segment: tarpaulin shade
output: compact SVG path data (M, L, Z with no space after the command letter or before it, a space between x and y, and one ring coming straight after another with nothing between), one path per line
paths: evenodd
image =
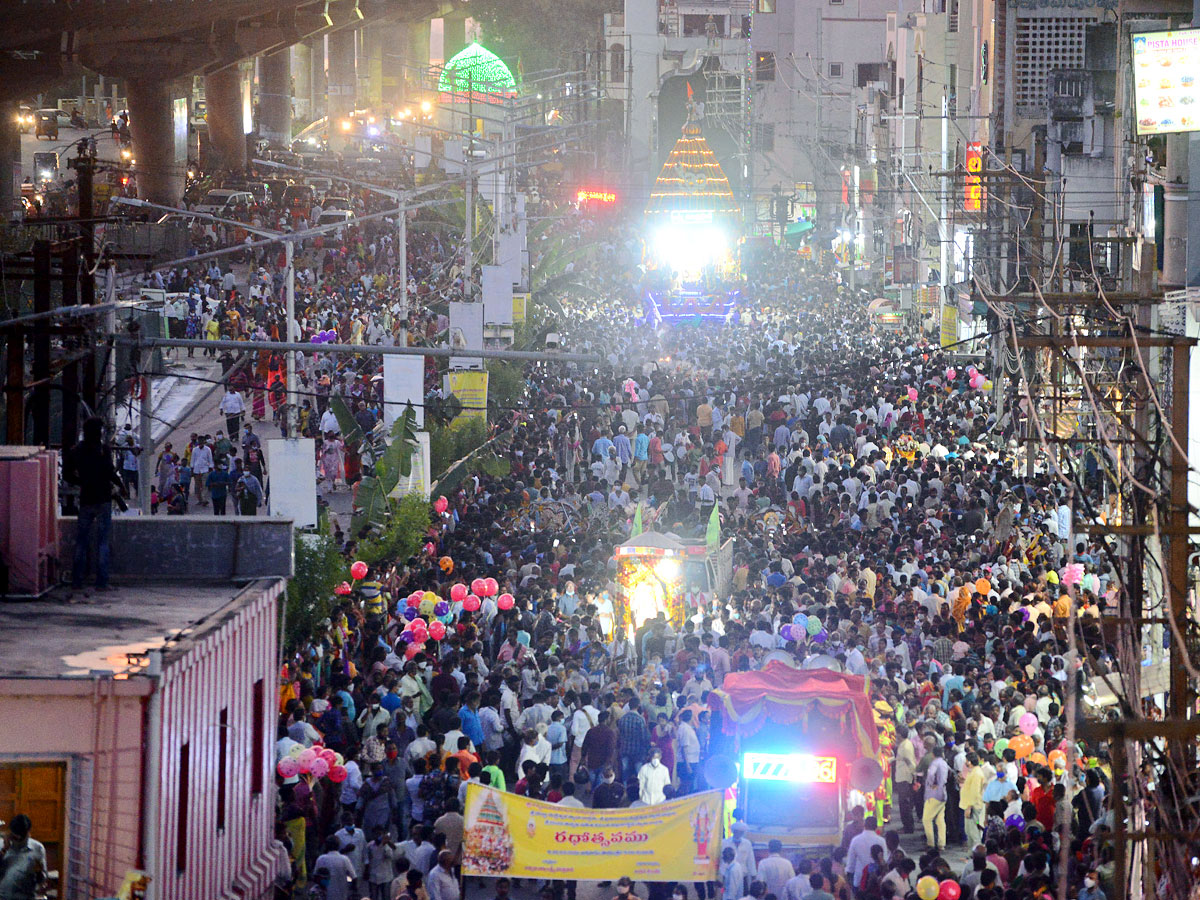
M711 708L721 713L724 731L731 734L750 735L768 723L803 724L811 712L843 720L843 728L851 730L862 755L875 757L879 750L879 737L868 695L867 678L826 669L800 670L778 660L772 660L760 671L732 673L726 676L721 687L711 692L708 701Z

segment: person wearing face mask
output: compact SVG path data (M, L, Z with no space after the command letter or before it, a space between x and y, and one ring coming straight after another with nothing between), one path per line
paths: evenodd
M616 781L615 772L612 766L607 766L603 771L601 781L593 790L593 809L606 809L619 807L624 796L624 787Z
M633 891L633 881L627 876L622 876L618 881L616 887L616 896L613 900L638 900L637 896Z
M643 803L647 805L654 805L665 801L664 789L671 783L671 777L666 767L662 763L660 750L656 748L651 751L650 760L641 767L638 773L639 795Z
M1083 880L1083 885L1080 890L1078 896L1078 900L1107 900L1106 895L1100 886L1098 872L1094 869L1087 871Z

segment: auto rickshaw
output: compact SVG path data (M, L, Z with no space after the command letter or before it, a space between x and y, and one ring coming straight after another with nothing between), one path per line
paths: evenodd
M36 113L35 138L40 139L45 136L50 140L57 140L59 136L59 129L57 111L53 110L38 110Z

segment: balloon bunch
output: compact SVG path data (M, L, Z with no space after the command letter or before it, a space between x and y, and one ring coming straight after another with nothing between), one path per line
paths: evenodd
M291 748L288 753L277 765L277 773L285 779L307 774L317 778L328 777L332 783L339 784L347 778L347 773L342 755L319 745L307 748L298 745Z
M433 503L434 508L437 514L441 515L447 512L449 504L447 498L443 496L438 496Z
M968 367L969 385L973 390L979 390L990 391L993 386L993 382L980 372L974 366Z
M961 886L954 879L945 879L939 883L936 878L930 875L925 875L918 880L916 887L916 893L920 900L959 900L961 893Z
M338 335L336 330L324 330L313 334L310 338L310 343L315 344L331 343L338 341Z

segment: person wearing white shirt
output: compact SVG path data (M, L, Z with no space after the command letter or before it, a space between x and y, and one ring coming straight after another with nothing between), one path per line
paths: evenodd
M862 872L871 862L871 851L873 847L878 846L883 847L886 854L886 842L878 833L871 829L865 829L850 841L847 853L845 866L848 879L852 885L860 885Z
M326 852L317 858L313 866L314 880L323 880L322 873L329 878L325 888L325 900L351 900L352 889L356 876L352 863L340 850L339 838L330 835L325 844ZM361 897L360 893L355 893L354 897Z
M327 408L321 418L319 427L322 434L333 433L340 433L340 427L336 416L333 412L332 408Z
M538 764L549 766L552 747L543 735L534 729L525 729L523 742L516 766L516 772L523 772L523 765L526 760L531 760Z
M769 855L758 864L758 870L757 879L765 883L768 894L773 894L777 897L783 897L786 884L790 879L794 878L796 874L791 862L782 856L782 843L777 839L772 839L768 845Z
M654 805L666 801L664 789L671 783L671 775L661 761L661 751L656 748L651 751L650 761L644 764L638 772L639 792L639 799L646 805Z
M205 442L201 441L191 449L190 464L194 484L193 489L199 505L208 505L204 492L205 480L214 467L214 462L211 448Z
M458 881L453 872L454 862L454 854L446 849L438 854L438 864L430 871L426 883L426 889L430 900L460 900L460 891Z
M227 432L232 442L236 443L241 432L241 418L246 409L244 400L239 393L230 387L226 391L219 405L219 409L226 419Z

